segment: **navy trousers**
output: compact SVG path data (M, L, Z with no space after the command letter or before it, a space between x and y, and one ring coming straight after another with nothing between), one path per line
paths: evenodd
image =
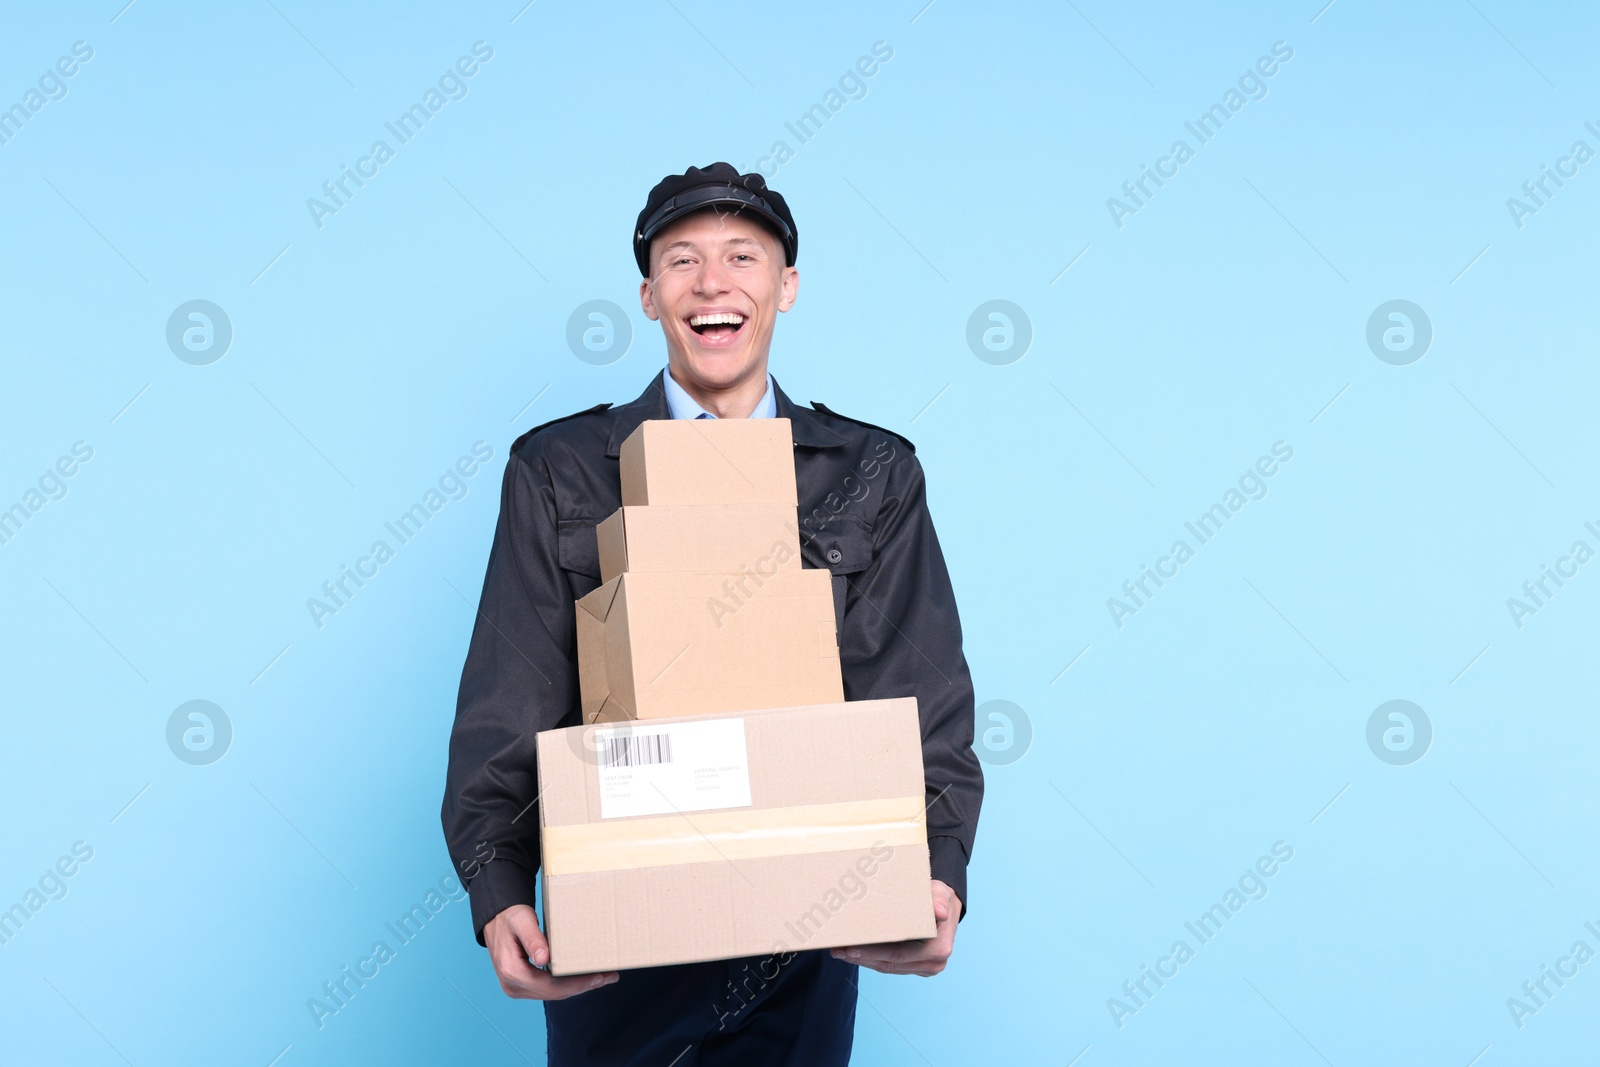
M835 959L824 949L770 956L623 971L615 984L561 1001L545 1002L550 1067L843 1067L850 1061L857 997L858 966Z

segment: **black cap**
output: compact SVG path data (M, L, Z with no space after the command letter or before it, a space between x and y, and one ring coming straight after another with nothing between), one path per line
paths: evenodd
M785 250L786 266L794 266L797 253L797 229L784 197L768 188L760 173L741 174L727 162L716 162L705 168L691 167L682 175L668 175L652 189L638 218L633 241L635 257L643 276L650 277L649 250L651 239L669 224L691 213L714 206L727 209L730 214L747 213L775 233Z

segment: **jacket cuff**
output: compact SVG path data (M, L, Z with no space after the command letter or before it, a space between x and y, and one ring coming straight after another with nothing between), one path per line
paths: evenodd
M503 858L483 865L468 887L474 931L479 945L485 945L484 928L499 913L515 905L524 904L533 907L536 903L536 873Z
M952 836L941 835L928 837L931 877L948 885L956 894L961 904L961 913L958 917L958 922L964 917L968 909L966 868L968 861L967 853L960 840Z

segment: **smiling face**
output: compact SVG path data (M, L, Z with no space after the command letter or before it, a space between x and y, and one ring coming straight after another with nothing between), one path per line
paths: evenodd
M749 402L752 408L764 390L769 350L777 314L792 307L798 291L798 269L787 266L779 239L757 221L712 208L684 217L660 232L651 242L652 277L641 282L641 302L646 317L662 323L672 377L705 406L707 399L755 391Z

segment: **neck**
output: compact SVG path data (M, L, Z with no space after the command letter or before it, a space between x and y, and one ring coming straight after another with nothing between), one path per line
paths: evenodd
M668 372L676 383L697 403L705 410L720 419L749 418L765 394L767 386L767 373L764 365L746 379L722 389L712 389L690 380L669 363Z

